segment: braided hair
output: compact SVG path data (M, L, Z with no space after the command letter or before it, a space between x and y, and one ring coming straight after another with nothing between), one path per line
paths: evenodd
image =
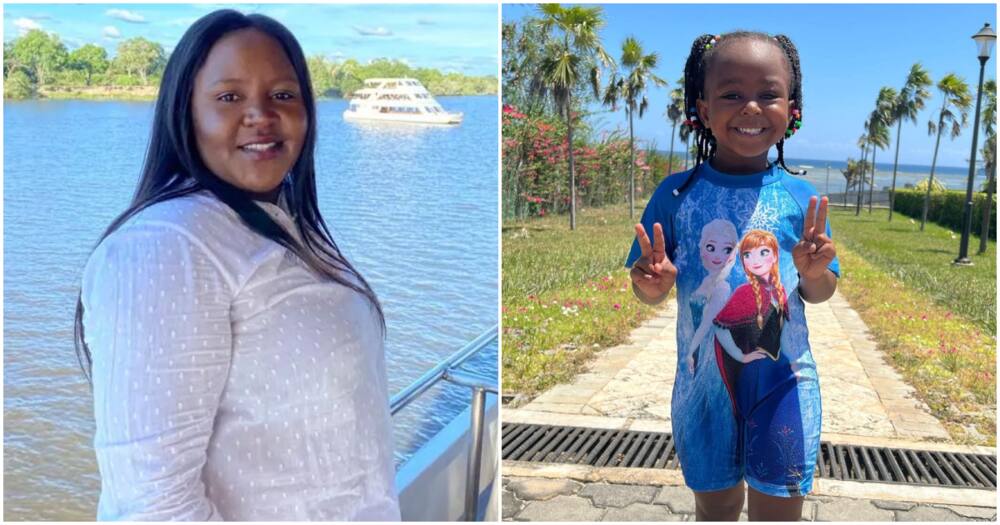
M798 51L790 39L784 35L769 36L763 32L738 31L719 36L706 34L698 37L694 41L684 69L684 90L686 123L693 128L697 150L695 166L714 157L716 150L716 140L711 130L705 127L699 120L696 101L704 97L705 78L713 58L717 54L719 49L741 39L749 39L770 43L778 46L785 56L790 72L790 90L789 99L794 102L793 109L798 110L798 116L792 118L789 125L793 133L801 124L802 98L802 79ZM785 164L783 150L784 138L776 144L778 155L777 162L784 170L797 175L803 175L806 171L792 171ZM786 138L790 137L791 133L786 133Z

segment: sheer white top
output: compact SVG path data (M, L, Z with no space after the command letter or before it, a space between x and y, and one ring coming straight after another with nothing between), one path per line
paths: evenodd
M100 244L86 265L82 284L86 341L92 353L96 452L102 483L97 519L158 520L399 520L394 483L393 448L383 344L377 316L363 296L339 284L321 280L287 249L251 231L230 208L205 191L151 206L134 217ZM259 203L282 227L299 237L295 224L282 206Z

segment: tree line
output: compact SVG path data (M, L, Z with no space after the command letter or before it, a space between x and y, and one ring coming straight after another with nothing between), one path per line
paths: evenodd
M502 63L503 103L528 118L560 120L567 146L561 199L567 200L571 230L575 225L575 205L579 188L574 152L581 147L589 147L597 143L586 119L586 109L591 102L598 102L614 111L622 105L627 115L630 152L637 151L632 131L634 118L642 118L649 108L645 93L651 85L663 86L667 83L654 73L659 58L656 52L647 52L635 37L629 36L622 42L620 60L616 60L605 48L598 32L605 24L602 8L586 6L564 7L558 4L540 4L536 16L528 16L517 22L504 23L502 30ZM864 124L864 134L859 138L860 160L849 158L844 175L850 189L857 189L857 206L859 211L865 188L871 200L876 151L890 147L891 128L895 127L896 147L893 181L894 191L900 136L904 120L917 124L917 115L931 96L932 79L919 63L913 66L900 90L885 86L880 91L875 108ZM523 208L542 171L529 160L537 156L526 132L531 126L521 126L509 140L506 128L503 167L504 198L515 202L505 205L505 210ZM633 214L635 195L652 191L659 179L682 167L674 161L675 136L683 143L686 169L691 129L682 121L684 104L683 82L683 78L677 80L662 115L672 126L666 173L642 172L636 181L636 162L629 162L619 177L629 185L625 197ZM936 85L942 96L941 110L928 124L928 133L938 137L927 188L935 188L933 178L941 136L947 132L953 140L967 124L969 110L974 98L965 82L954 74L946 74ZM996 82L992 80L984 84L984 96L982 157L991 180L984 186L990 191L995 185L995 134ZM601 72L609 72L609 83L601 85ZM599 190L590 184L586 192ZM508 185L518 191L507 191Z
M126 87L158 86L169 56L160 44L141 37L130 38L119 43L114 57L110 57L104 48L95 44L86 44L70 52L57 34L34 29L4 45L4 98L20 99L44 96L46 92L65 90L71 91L93 87ZM462 95L497 94L497 79L492 76L469 76L458 73L443 73L435 69L412 67L402 61L383 58L363 64L353 59L337 61L318 55L307 58L314 91L320 97L347 97L363 85L364 79L376 77L406 77L419 79L433 95Z
M863 124L863 132L856 143L860 150L860 160L848 159L848 168L842 171L847 181L847 188L857 190L855 215L860 214L866 183L868 187L868 212L872 212L872 197L874 184L876 152L890 148L892 131L895 126L895 148L888 220L892 220L895 201L899 148L904 123L918 124L917 115L933 97L932 86L940 93L940 108L926 124L928 135L936 137L929 178L918 186L925 192L921 215L920 230L924 230L931 202L932 191L943 191L944 187L934 179L941 138L946 135L954 141L969 124L969 113L975 102L977 95L961 77L954 73L948 73L942 76L935 85L929 72L918 62L912 65L900 90L887 86L881 87L874 108ZM997 88L995 78L983 83L983 106L981 116L983 135L980 152L987 179L981 190L986 194L987 205L983 207L981 254L986 250L986 234L990 219L992 195L996 184L996 107Z

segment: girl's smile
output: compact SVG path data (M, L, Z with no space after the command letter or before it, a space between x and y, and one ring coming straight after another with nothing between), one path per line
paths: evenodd
M700 118L711 131L716 140L716 154L712 164L718 170L730 173L754 173L766 169L768 150L782 139L788 126L791 101L789 99L790 69L783 51L775 44L755 40L745 39L736 44L731 43L720 48L712 60L706 76L703 97L697 101Z

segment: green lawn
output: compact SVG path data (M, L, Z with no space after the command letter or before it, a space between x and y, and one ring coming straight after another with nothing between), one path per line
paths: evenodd
M603 208L578 210L576 231L568 231L568 216L556 216L504 224L502 238L503 300L503 386L505 393L535 394L557 383L570 380L597 349L625 342L629 331L654 314L654 309L635 300L630 289L630 281L623 263L633 237L633 222L628 217L627 206L614 206Z
M979 237L970 237L970 256L975 264L968 267L955 266L950 263L958 256L960 234L932 223L926 223L924 232L919 231L919 222L901 214L894 214L892 223L887 222L888 210L875 210L870 214L864 210L856 218L853 211L831 209L830 218L833 235L838 244L848 248L908 287L923 292L937 304L978 325L987 333L996 333L996 243L989 241L986 253L977 256Z

